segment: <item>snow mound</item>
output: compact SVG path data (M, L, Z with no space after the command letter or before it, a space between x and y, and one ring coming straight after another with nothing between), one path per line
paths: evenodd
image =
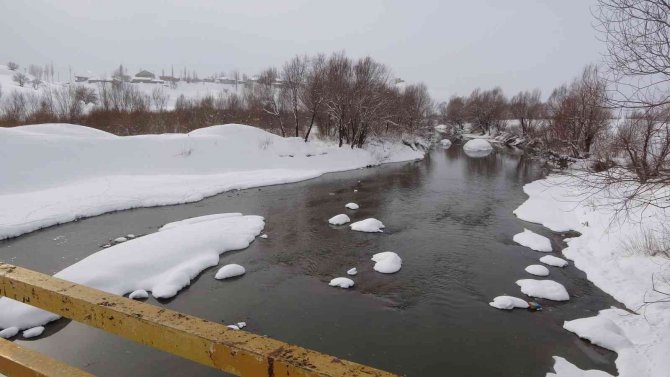
M238 213L225 217L210 217L208 221L179 222L179 226L173 226L99 251L55 274L56 277L118 295L123 295L140 289L152 292L155 298L168 298L175 295L203 270L218 264L220 254L228 251L245 249L264 228L264 219L259 216L245 216ZM55 314L3 297L0 301L0 328L16 327L24 329L42 325L59 318Z
M524 231L513 236L513 241L518 243L523 246L530 248L533 250L543 252L552 252L552 248L551 243L549 239L545 237L535 233L525 228Z
M342 225L347 223L351 221L349 217L345 214L338 214L328 220L329 224L334 225Z
M524 300L516 297L503 295L504 296L499 296L495 297L493 301L488 304L491 306L499 309L510 310L516 308L528 308L529 304Z
M349 288L353 286L354 286L354 281L348 278L343 277L339 277L331 280L329 284L330 286L344 288Z
M523 279L517 281L516 284L520 286L522 293L532 297L543 298L556 301L565 301L569 300L569 294L563 285L557 282L550 280Z
M547 373L545 377L611 377L613 376L603 371L597 370L583 370L577 367L566 360L562 357L554 356L554 373Z
M238 264L229 264L220 268L215 275L215 279L225 279L243 275L246 272L244 267Z
M463 150L471 152L490 151L493 149L492 145L487 141L483 139L474 139L467 142L463 145Z
M351 202L353 203L348 203L344 206L348 209L355 210L360 208L358 204Z
M141 299L148 298L148 292L145 290L139 289L141 290L136 290L129 294L129 298L132 299Z
M363 220L350 224L350 227L352 230L364 232L383 232L384 224L380 221L376 219L372 218L367 219Z
M547 255L542 257L538 260L543 263L551 266L558 267L564 267L568 265L567 261L561 258L550 255Z
M263 234L259 236L260 238L264 239L268 239L269 236L267 234Z
M23 330L23 334L22 334L24 338L31 338L36 337L41 335L45 329L43 326L37 326L24 331Z
M544 277L549 275L549 271L545 266L539 265L530 265L525 268L525 271L533 275Z
M615 324L612 320L601 316L594 316L596 317L583 318L570 321L565 321L563 327L567 330L576 334L581 338L589 340L591 343L613 351L618 352L633 345L623 332L621 328Z
M402 264L402 260L396 253L389 251L378 253L373 255L372 260L377 263L373 266L374 270L381 273L389 274L398 272L401 268Z
M347 269L347 274L351 276L357 275L358 272L356 268L352 268L348 270Z
M18 327L8 327L1 331L0 332L0 338L7 339L9 339L17 335L20 330Z
M451 140L447 139L442 139L440 142L441 146L445 148L445 149L450 147L452 144Z

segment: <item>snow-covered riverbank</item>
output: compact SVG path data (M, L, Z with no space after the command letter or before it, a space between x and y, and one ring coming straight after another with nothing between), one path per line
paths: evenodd
M300 138L283 138L253 127L233 124L204 128L185 134L144 135L122 137L86 127L68 124L45 124L0 129L0 239L13 237L45 227L118 210L192 202L229 190L294 182L317 177L325 173L361 168L365 166L424 158L422 153L400 143L372 142L363 149L339 148L332 143L317 141L306 143Z
M561 232L572 230L580 232L580 236L567 240L568 246L562 253L573 261L575 266L584 271L590 281L625 305L629 311L613 308L603 310L595 317L566 321L564 328L593 343L612 350L618 353L616 364L620 376L651 376L656 377L667 376L670 368L670 303L667 296L654 292L653 281L658 289L669 291L670 261L664 257L644 255L628 245L641 239L642 231L659 231L663 221L667 221L670 215L667 210L649 207L644 211L632 211L627 219L620 218L613 222L616 207L611 197L602 192L594 194L580 186L578 180L573 177L554 175L528 184L523 188L530 198L514 212L520 219L541 224L554 231ZM582 376L577 368L568 368L564 365L556 368L558 376ZM663 299L667 300L644 306L645 302L654 302Z

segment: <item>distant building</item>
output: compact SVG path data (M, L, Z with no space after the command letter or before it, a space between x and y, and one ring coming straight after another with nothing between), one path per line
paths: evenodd
M144 78L155 79L156 75L151 72L146 70L142 70L134 76L136 77L134 78Z
M180 79L172 76L162 75L164 76L159 76L159 79L165 82L176 82L180 81Z
M216 80L217 83L226 84L235 84L236 82L234 79L223 76L224 77L218 77Z

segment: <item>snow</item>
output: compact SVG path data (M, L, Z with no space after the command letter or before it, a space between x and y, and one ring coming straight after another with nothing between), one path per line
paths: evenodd
M247 326L246 322L239 322L235 325L240 329L241 329Z
M260 238L264 239L268 239L268 235L267 234L263 234L259 236Z
M240 327L236 325L227 325L227 328L234 330L240 330Z
M9 327L0 331L0 338L7 339L9 339L17 335L20 330L18 327Z
M401 268L402 264L402 260L396 253L389 251L378 253L373 255L372 260L377 263L373 266L374 270L381 273L389 274L398 272Z
M568 265L567 261L561 258L550 255L545 255L538 260L543 263L551 266L558 267L564 267Z
M600 311L596 317L566 322L565 327L579 336L612 349L618 354L616 365L620 376L638 376L665 377L670 369L670 307L670 302L658 302L668 297L653 291L655 287L668 291L668 259L660 256L651 256L625 247L632 242L639 242L642 238L641 228L653 232L663 232L663 226L670 215L670 210L651 206L643 208L631 208L627 218L614 218L619 203L618 198L623 198L633 187L626 185L616 186L597 192L582 183L589 177L551 175L545 179L533 182L524 186L524 191L530 197L514 212L520 219L541 224L555 231L564 232L572 229L582 235L565 240L569 246L562 251L564 256L571 260L574 266L585 272L588 280L626 306L627 311L613 308ZM668 191L658 191L657 197L667 196ZM645 306L645 301L656 302Z
M200 217L168 224L155 233L149 234L99 251L55 274L56 277L118 295L124 295L137 290L150 291L155 298L168 298L174 296L202 271L219 263L219 255L227 251L245 249L264 228L264 219L259 216L247 216L237 213L230 213ZM16 327L24 329L42 325L59 318L59 316L4 297L0 301L0 328Z
M615 351L631 347L632 343L625 335L622 329L609 319L600 315L595 317L583 318L570 321L565 321L563 327L567 330L576 334L581 338L587 339L592 343L610 350Z
M357 275L358 272L356 268L352 268L348 270L347 269L347 274L351 276Z
M451 140L447 139L442 139L440 142L441 146L445 148L445 149L450 147L452 144Z
M351 221L349 217L345 214L338 214L328 220L329 224L334 225L342 225L347 223Z
M549 271L545 266L539 265L530 265L525 268L525 271L533 275L544 277L549 275Z
M225 279L240 276L246 272L244 267L240 265L236 264L229 264L220 268L215 275L215 279Z
M563 358L562 357L554 356L554 373L547 373L545 377L612 377L611 375L605 372L597 370L582 370L572 364Z
M355 210L359 209L359 205L355 203L348 203L344 206L348 209Z
M528 308L529 306L528 302L522 299L516 297L503 295L504 296L499 296L495 297L493 301L488 304L491 306L499 309L510 310L516 308Z
M349 288L353 286L354 285L354 281L348 278L343 277L339 277L331 280L329 284L330 286L344 288Z
M254 127L232 124L207 127L184 134L118 136L91 128L69 124L43 124L0 129L0 239L10 238L45 227L118 210L194 202L225 191L300 181L317 177L325 173L355 169L383 163L422 159L424 154L398 142L371 141L363 148L338 148L335 143L316 140L307 143L296 138L283 138Z
M533 250L543 252L553 252L552 248L551 243L549 239L545 237L535 233L525 228L524 231L513 236L513 240L518 243Z
M139 289L141 290L136 290L130 293L129 296L130 299L141 299L148 298L148 292L145 290Z
M125 242L129 239L125 237L119 237L113 240L114 243L120 243Z
M570 298L568 293L564 286L557 282L550 280L521 279L515 282L521 287L522 293L532 297L543 298L556 301L566 301Z
M483 151L491 151L493 148L491 144L486 140L482 139L473 139L466 142L463 146L463 150L466 151L472 152Z
M367 232L383 232L384 224L380 221L376 219L372 218L367 219L363 220L350 224L351 229L356 231Z
M22 334L24 338L31 338L36 337L41 335L45 329L43 326L37 326L24 331L23 330L23 334Z

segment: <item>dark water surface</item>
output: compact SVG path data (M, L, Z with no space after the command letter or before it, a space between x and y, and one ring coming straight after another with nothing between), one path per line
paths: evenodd
M561 328L563 321L592 315L615 302L585 279L585 275L571 266L564 269L551 268L551 278L565 285L572 297L565 304L542 300L543 312L499 311L487 305L496 295L507 294L523 297L514 281L532 277L523 270L543 255L513 243L511 236L527 228L550 237L559 248L561 236L515 218L512 211L526 199L521 186L541 176L540 169L524 157L500 152L478 159L467 157L459 146L432 151L425 160L327 175L306 182L226 193L191 204L117 212L45 229L12 240L0 241L0 260L52 274L96 251L108 240L128 233L145 234L168 222L214 213L239 212L265 216L268 239L258 239L246 250L222 254L221 264L236 263L246 266L247 275L227 282L213 279L217 268L208 269L172 300L158 302L151 298L147 302L227 324L246 320L246 330L408 376L543 376L553 367L552 355L561 355L580 367L614 372L614 353L592 346ZM16 341L101 376L215 376L221 373L73 322L62 320L50 324L41 339ZM366 234L327 225L327 218L346 211L354 221L372 216L388 226L383 234ZM402 271L387 276L372 271L371 254L388 250L397 252L403 259ZM346 290L328 287L328 281L357 266L356 287ZM357 211L344 210L344 204L353 200L362 207Z

